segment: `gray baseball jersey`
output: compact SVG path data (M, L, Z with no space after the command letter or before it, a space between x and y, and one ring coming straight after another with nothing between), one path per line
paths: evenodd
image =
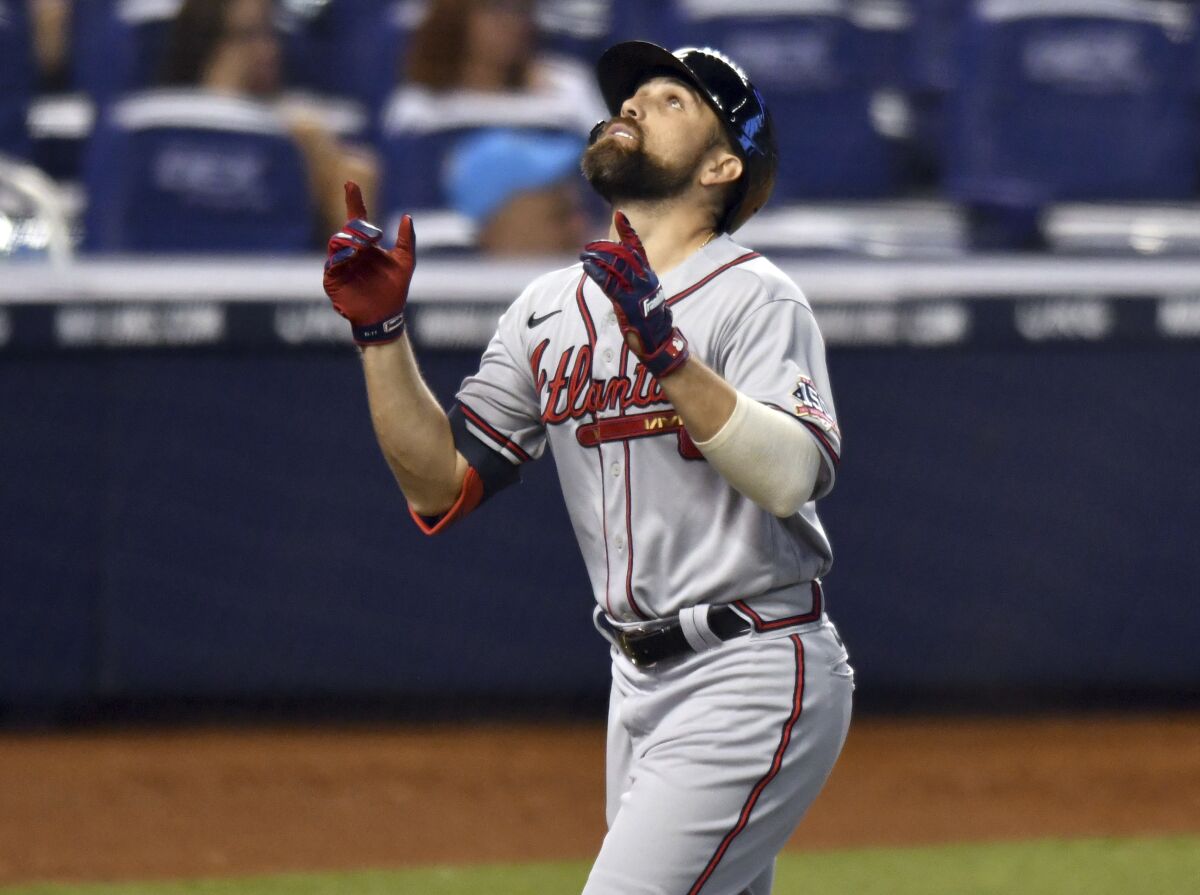
M471 464L459 503L440 519L415 519L426 531L436 532L518 477L517 468L551 448L598 607L619 628L661 626L674 616L704 644L693 654L646 668L633 662L614 645L607 753L608 831L584 895L672 892L765 895L771 890L775 857L825 782L849 730L853 676L844 648L824 610L819 578L831 565L830 545L811 501L792 517L779 519L735 491L698 451L660 389L624 344L610 301L576 264L536 279L505 313L475 375L465 379L450 417L456 444ZM659 278L676 323L695 354L744 394L792 416L815 438L823 459L815 500L832 488L841 446L821 338L801 290L770 262L722 235ZM713 604L730 604L749 625L749 633L726 642L703 635L699 621Z
M791 518L779 519L736 492L700 455L657 385L625 345L609 300L577 265L537 278L505 313L476 373L461 385L455 416L459 447L483 478L484 498L513 479L510 470L498 469L479 446L515 467L552 449L569 514L588 570L595 599L614 620L628 622L672 616L688 605L738 602L766 624L821 615L819 588L811 584L829 569L833 555L812 501ZM744 394L795 416L816 438L824 457L817 498L831 489L841 447L821 338L807 301L795 284L769 261L725 236L716 239L660 278L677 326L688 336L692 352Z

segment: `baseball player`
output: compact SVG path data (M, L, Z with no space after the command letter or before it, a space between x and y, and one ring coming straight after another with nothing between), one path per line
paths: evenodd
M520 467L552 449L571 520L590 576L597 630L612 644L612 679L607 750L607 834L584 891L587 895L768 893L775 859L829 775L847 734L854 678L845 650L826 614L821 579L831 565L831 549L814 504L833 487L841 444L820 335L805 296L777 267L730 236L768 200L777 160L771 120L761 96L738 66L714 49L676 51L636 40L615 45L598 60L599 84L613 118L596 126L581 163L586 178L615 210L609 239L587 244L577 265L535 279L502 316L477 373L465 380L448 415L421 380L405 330L404 305L416 257L412 219L404 215L394 248L384 249L353 184L347 184L348 224L330 240L324 285L337 311L350 320L361 353L372 416L379 443L420 529L435 535L519 478Z

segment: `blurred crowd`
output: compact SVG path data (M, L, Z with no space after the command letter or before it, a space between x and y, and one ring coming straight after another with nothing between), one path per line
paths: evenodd
M374 218L389 225L405 210L414 214L423 247L435 251L514 255L570 252L602 227L602 212L578 175L578 157L593 123L608 116L592 79L594 60L614 40L640 38L670 46L715 45L741 63L765 94L775 116L782 158L773 210L926 200L947 203L966 221L968 247L1032 248L1044 246L1046 210L1074 202L1188 206L1197 196L1199 53L1194 5L1174 0L0 0L0 256L37 248L46 228L26 225L40 215L67 228L69 245L82 252L312 252L343 221L342 182L360 182Z

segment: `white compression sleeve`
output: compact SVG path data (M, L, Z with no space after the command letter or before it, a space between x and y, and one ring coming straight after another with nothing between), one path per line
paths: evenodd
M813 438L798 421L738 392L734 411L727 422L710 440L695 443L710 464L738 491L772 514L781 518L795 514L813 495L821 469L821 453Z

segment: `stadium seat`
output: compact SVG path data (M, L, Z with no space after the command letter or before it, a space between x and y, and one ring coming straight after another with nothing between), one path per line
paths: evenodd
M612 31L615 8L624 5L618 0L541 0L537 7L537 16L542 48L545 52L567 56L588 63L594 62L608 45ZM638 3L639 6L651 6L655 4Z
M612 12L612 41L629 40L647 40L672 49L679 48L684 42L678 0L661 0L657 2L631 2L627 0L616 0Z
M276 113L262 104L190 90L161 90L132 95L112 105L99 120L85 160L86 211L84 248L93 251L223 252L298 251L314 247L314 223L304 162Z
M906 84L912 88L933 93L946 94L952 92L957 84L962 26L972 0L910 0L912 23L904 67Z
M932 185L941 181L946 140L946 110L950 95L955 91L958 81L961 31L971 0L911 0L912 22L903 63L903 86L911 112L911 144L915 179Z
M1196 51L1195 14L1187 5L1116 0L983 0L975 5L964 26L961 78L952 109L946 186L953 197L985 207L1022 211L1060 200L1098 199L1117 200L1179 199L1191 196L1195 190L1197 150L1191 79Z
M375 117L397 81L404 47L408 34L422 15L421 4L412 0L297 0L282 6L280 17L287 88L309 91L324 96L348 98L359 102Z
M886 84L879 67L880 36L873 22L861 19L852 3L831 0L678 0L676 8L684 44L718 46L744 67L767 98L775 121L782 158L775 196L781 200L824 198L875 198L890 195L898 187L895 149L881 130L873 114L877 93Z
M150 87L157 82L172 21L182 6L183 0L87 0L72 4L70 39L73 88L87 94L97 103L105 103L126 92Z
M0 153L25 158L30 149L26 118L28 106L34 87L34 71L30 26L25 0L0 0Z

